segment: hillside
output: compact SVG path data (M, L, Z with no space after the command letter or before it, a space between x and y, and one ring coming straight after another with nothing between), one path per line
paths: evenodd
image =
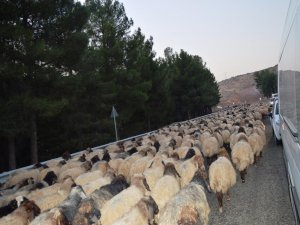
M254 72L253 72L242 75L239 75L222 81L218 83L220 92L222 97L221 97L220 101L219 106L225 106L235 104L245 103L250 103L257 102L260 98L264 97L262 95L256 87L255 81L254 78L254 73L258 71L256 71ZM269 70L273 72L277 72L277 66L276 66L265 69L265 70Z

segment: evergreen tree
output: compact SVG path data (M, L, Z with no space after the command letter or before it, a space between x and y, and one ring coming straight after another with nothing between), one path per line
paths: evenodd
M88 15L86 10L78 3L74 4L73 0L58 1L35 1L31 0L27 1L20 0L18 1L1 1L0 5L1 11L1 34L0 45L4 50L1 55L2 73L7 78L0 81L6 84L12 84L13 79L17 79L18 86L23 87L12 93L6 93L5 96L9 96L10 99L5 99L6 103L12 101L14 105L23 106L21 111L26 120L26 127L30 129L31 149L31 159L34 164L38 161L38 143L37 139L38 123L39 119L56 115L66 104L66 100L55 92L59 78L63 75L71 75L76 67L72 67L77 63L81 53L84 50L87 43L87 37L81 31ZM15 102L15 94L20 99L21 105ZM17 130L24 130L23 124L18 124ZM11 120L18 120L18 117Z
M256 82L256 87L261 91L264 96L269 97L273 94L271 93L277 93L277 74L274 73L268 70L262 70L264 71L257 72L254 74L254 78Z

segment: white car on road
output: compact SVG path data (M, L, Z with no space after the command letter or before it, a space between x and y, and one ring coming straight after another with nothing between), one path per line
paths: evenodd
M280 128L281 124L279 110L279 106L278 99L277 97L274 101L273 107L272 111L270 115L271 118L270 119L272 127L276 142L278 145L281 141L281 137Z

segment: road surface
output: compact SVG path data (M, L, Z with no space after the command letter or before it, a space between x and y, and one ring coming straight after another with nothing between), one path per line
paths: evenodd
M207 195L211 210L209 222L209 225L290 225L294 225L295 223L290 202L288 188L288 183L285 170L282 145L277 146L273 137L270 124L269 119L265 119L267 143L264 148L263 155L257 166L252 166L248 169L248 173L246 176L246 182L242 183L238 174L237 179L237 184L230 190L231 200L228 202L224 196L223 214L219 214L217 200L215 194L209 194Z

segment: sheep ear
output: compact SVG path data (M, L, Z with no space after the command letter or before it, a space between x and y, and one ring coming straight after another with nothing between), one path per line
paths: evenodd
M143 180L144 187L145 185L146 190L151 191L146 179L145 177Z
M151 168L154 162L153 160L152 162L148 168Z
M181 177L178 172L175 168L176 167L174 167L176 175L177 175L180 179Z
M164 161L162 159L162 163L164 167L166 166Z

